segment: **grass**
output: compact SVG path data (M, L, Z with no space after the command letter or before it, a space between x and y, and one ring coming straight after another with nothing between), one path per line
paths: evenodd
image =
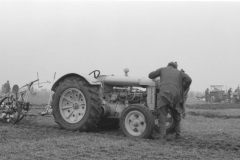
M195 97L191 98L187 98L187 100L186 104L190 105L197 104L206 104L206 102L205 101L201 101L199 100Z
M39 94L39 93L35 95L29 95L29 97L28 101L33 104L36 105L44 105L48 103L49 98L49 94Z
M188 115L188 117L185 121L184 128L189 132L191 132L197 134L198 136L202 136L207 134L211 135L216 133L220 135L226 133L230 134L234 133L238 134L238 132L231 132L234 130L239 131L240 128L238 124L240 123L240 118L238 119L230 119L224 120L226 119L212 118L207 118L203 116L194 116ZM208 111L208 113L211 113L213 111ZM192 125L193 124L195 125Z

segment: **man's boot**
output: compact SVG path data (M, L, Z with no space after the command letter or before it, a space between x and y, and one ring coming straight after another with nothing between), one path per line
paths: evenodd
M159 135L158 139L163 140L166 138L166 123L164 124L159 124Z
M180 128L180 121L176 121L175 126L175 132L176 134L175 139L182 139Z

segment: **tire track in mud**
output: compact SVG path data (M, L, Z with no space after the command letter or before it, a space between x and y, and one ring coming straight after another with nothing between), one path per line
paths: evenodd
M225 141L227 140L217 140L211 139L211 136L206 136L205 139L200 139L196 137L187 135L189 136L188 137L181 140L173 141L175 142L169 142L172 144L185 147L189 149L197 148L201 149L205 149L218 151L222 150L230 152L232 152L236 153L240 155L239 150L240 152L240 143L239 145L237 138L236 140L232 139Z
M214 118L227 119L231 119L229 118L234 119L240 119L240 116L228 115L219 115L211 113L207 113L206 111L206 113L202 113L191 111L187 112L187 114L194 116L202 116L208 118Z
M233 109L240 109L240 104L232 104L222 103L224 104L220 103L210 103L208 104L198 104L188 105L187 103L186 107L188 108L195 109L199 109L214 110L218 110Z
M42 124L40 125L36 123L22 123L20 124L13 125L10 127L13 127L23 129L29 129L45 132L56 132L56 131L60 132L71 133L75 133L77 134L80 133L76 131L74 132L75 131L71 131L64 129L63 129L57 126L42 125Z
M109 135L110 133L110 136L124 137L124 136L120 131L119 129L105 129L99 128L97 127L87 132L73 131L62 128L56 124L42 124L37 122L27 121L22 121L16 124L5 123L1 123L0 122L1 126L6 126L15 128L20 129L25 129L34 130L37 132L52 132L56 133L56 132L65 134L78 135L84 133L82 134L89 133L103 135Z

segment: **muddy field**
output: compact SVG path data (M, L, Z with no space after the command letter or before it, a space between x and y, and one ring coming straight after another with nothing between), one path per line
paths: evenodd
M36 109L32 109L30 116L23 120L18 125L12 125L0 122L0 150L1 160L16 159L42 160L43 159L55 160L62 159L110 159L156 159L240 159L240 116L240 105L218 104L202 104L188 105L187 111L188 113L186 118L182 120L182 133L185 139L179 140L175 140L173 135L169 135L166 141L153 140L149 139L131 139L127 138L121 133L120 129L110 130L97 128L91 132L72 132L61 129L55 124L52 116L36 116L42 110Z

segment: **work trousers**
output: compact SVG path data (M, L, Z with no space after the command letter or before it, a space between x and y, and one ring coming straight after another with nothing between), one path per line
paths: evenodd
M207 95L205 95L205 101L208 102L209 102L209 96Z
M181 135L180 126L181 116L179 112L178 114L178 111L171 107L167 105L163 106L161 108L157 109L158 115L159 130L160 134L161 137L165 137L166 133L166 129L167 115L169 113L169 109L170 111L175 123L174 130L174 131L176 134L176 136L180 136Z

